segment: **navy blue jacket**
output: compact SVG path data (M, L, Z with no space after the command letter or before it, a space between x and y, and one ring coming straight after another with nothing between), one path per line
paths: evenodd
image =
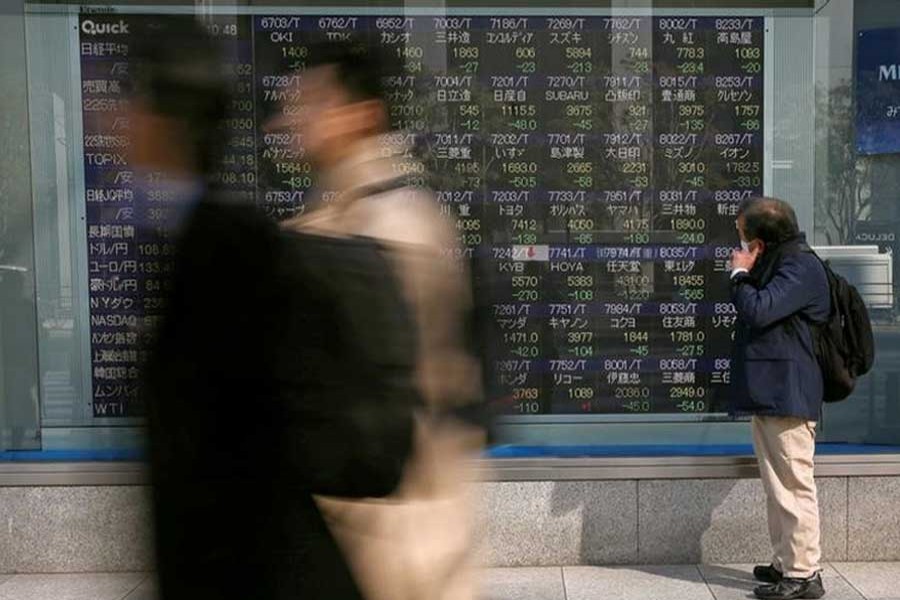
M811 333L808 321L823 322L830 312L829 286L824 268L816 256L808 252L795 252L783 256L770 281L759 290L754 284L755 279L746 273L735 275L731 281L732 297L738 316L732 365L732 378L730 393L733 413L743 415L791 416L815 421L819 419L823 393L823 378L814 354Z

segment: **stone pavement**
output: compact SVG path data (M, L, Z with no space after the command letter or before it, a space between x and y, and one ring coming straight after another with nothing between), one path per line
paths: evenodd
M750 573L751 565L670 565L662 566L557 567L488 569L483 572L482 600L741 600L752 597L753 582ZM153 575L146 573L104 573L100 574L36 574L0 575L0 600L155 600ZM825 567L826 598L830 600L900 600L900 562L885 563L829 563Z

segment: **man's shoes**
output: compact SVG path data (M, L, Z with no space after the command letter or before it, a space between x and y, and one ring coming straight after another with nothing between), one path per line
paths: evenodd
M756 580L766 583L775 584L779 582L783 577L783 573L776 568L771 564L769 565L763 565L755 566L753 570L753 575Z
M813 576L805 579L783 577L778 583L756 587L753 593L759 598L765 600L819 599L826 595L820 572Z

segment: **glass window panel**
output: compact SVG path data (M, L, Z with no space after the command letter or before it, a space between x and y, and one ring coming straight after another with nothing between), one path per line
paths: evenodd
M37 340L35 310L35 293L30 178L27 90L25 65L25 27L21 2L6 3L0 14L0 451L28 449L39 447L37 365Z
M281 218L301 208L313 180L303 168L275 159L277 142L259 135L257 118L279 93L272 75L279 65L302 59L304 41L314 34L340 38L368 33L407 61L407 74L393 81L399 107L392 117L419 140L445 212L455 217L488 295L493 328L488 347L492 399L504 401L502 430L515 443L748 445L748 427L725 416L730 335L726 288L728 251L736 243L731 212L742 195L763 193L789 199L818 247L869 244L881 247L872 256L857 248L833 261L865 286L877 324L878 361L851 401L825 409L822 438L831 441L897 443L897 389L894 266L883 256L899 233L895 195L900 176L896 154L861 155L856 148L855 51L861 31L900 26L895 5L874 0L809 2L658 2L572 2L560 5L462 3L332 6L276 2L269 6L204 5L200 16L226 43L238 81L234 125L237 140L231 185ZM142 289L155 289L153 276L111 277L103 248L122 241L139 264L149 269L152 250L125 236L124 212L97 209L103 202L141 211L151 208L116 163L116 152L86 147L118 136L97 116L119 96L117 77L129 69L121 47L157 13L195 14L196 6L120 2L82 15L75 3L29 3L27 22L28 109L31 157L35 264L23 289L37 289L38 376L44 449L138 447L142 415L128 393L133 355L115 352L129 349L126 314L152 315L153 307L108 309L101 303L137 296L109 282L133 278ZM4 155L2 167L25 173Z

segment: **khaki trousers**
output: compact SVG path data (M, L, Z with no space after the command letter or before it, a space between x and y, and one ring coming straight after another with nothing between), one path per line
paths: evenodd
M807 578L820 570L820 531L817 492L814 476L814 461L816 422L792 417L753 416L751 424L756 455L767 500L767 514L770 537L774 552L772 562L786 577Z

